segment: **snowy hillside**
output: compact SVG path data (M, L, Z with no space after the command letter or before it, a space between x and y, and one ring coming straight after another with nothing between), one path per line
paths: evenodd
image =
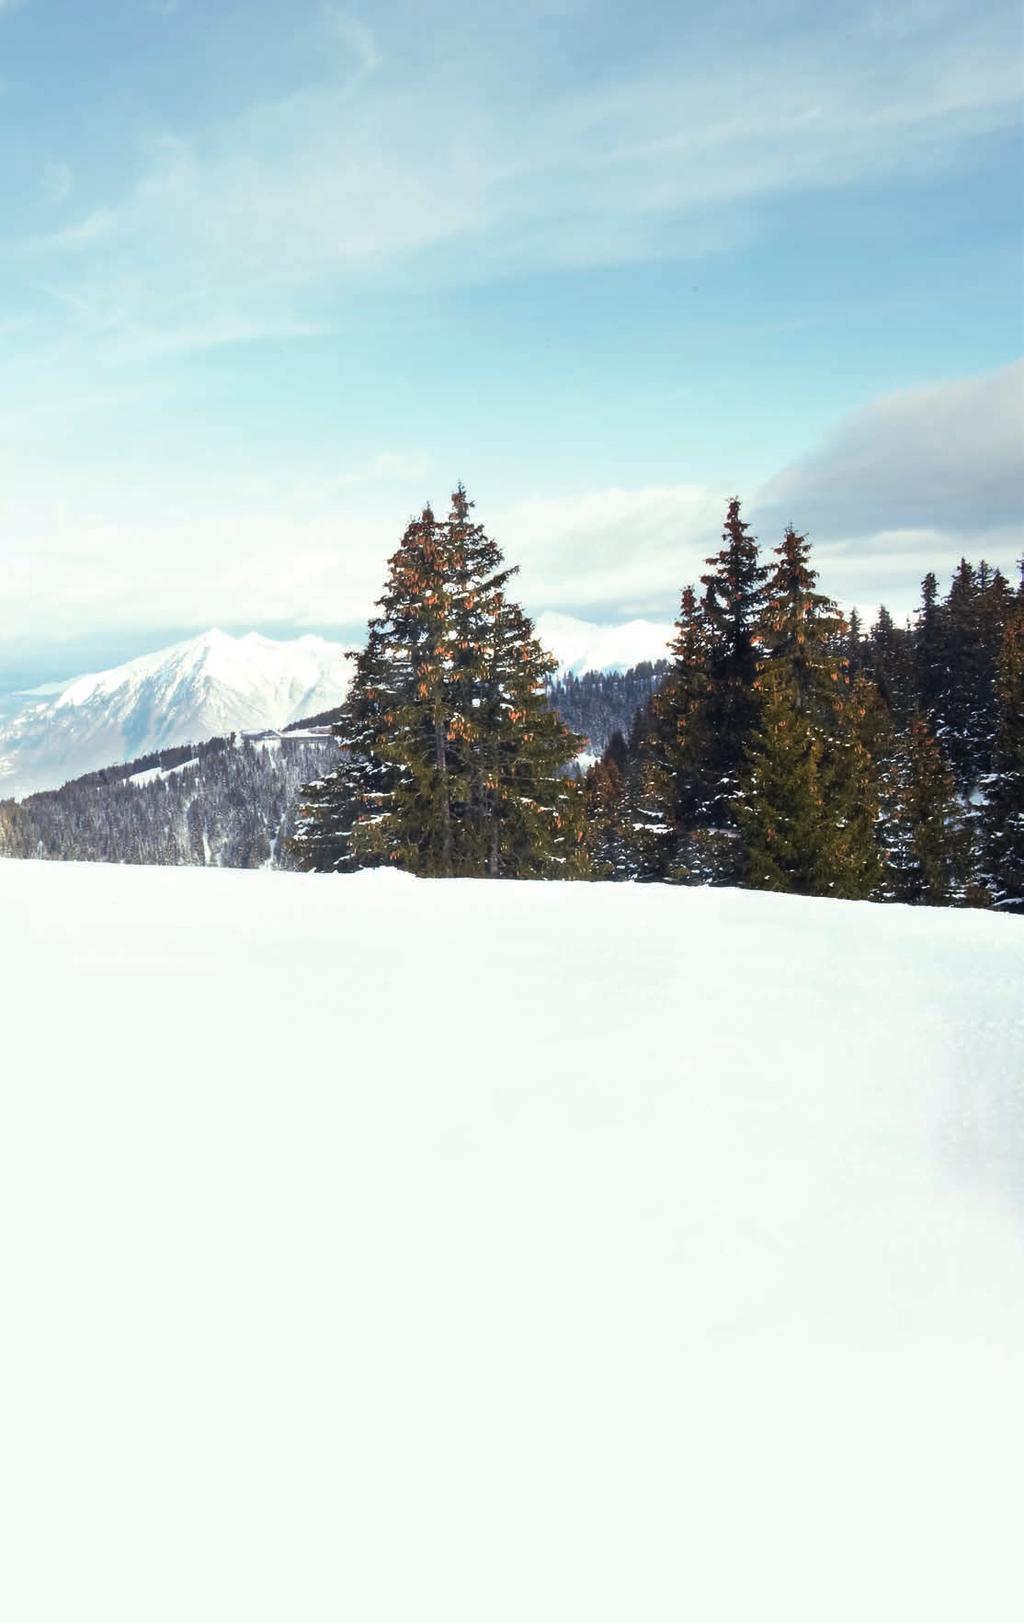
M1024 930L1006 917L661 887L420 882L385 872L352 877L62 866L0 861L0 965L5 995L0 1173L4 1305L3 1462L6 1615L20 1620L102 1617L105 1623L301 1619L465 1623L918 1623L1015 1623L1021 1614L1019 1510L1024 1344Z
M669 657L667 645L674 634L673 626L639 619L616 625L601 625L557 613L543 613L537 618L536 629L542 644L558 658L561 671L580 676L592 671L625 671L645 662L654 663Z
M348 687L352 667L340 645L310 634L291 641L278 641L253 633L237 638L216 630L141 658L110 670L76 679L54 696L27 706L0 728L0 798L51 788L79 775L160 749L238 731L281 726L339 703Z

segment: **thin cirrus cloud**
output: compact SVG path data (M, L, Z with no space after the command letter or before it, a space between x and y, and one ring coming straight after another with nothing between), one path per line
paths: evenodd
M170 327L198 348L240 328L273 332L322 317L322 306L349 284L411 277L444 283L712 252L756 230L755 206L786 193L815 191L947 164L967 144L1009 124L1019 99L1012 9L998 5L981 14L943 6L942 28L930 27L927 7L912 34L896 35L877 12L852 13L841 33L806 31L775 43L763 30L737 58L728 38L670 39L661 61L648 56L582 80L571 75L568 26L560 70L541 93L524 64L529 29L503 53L460 38L455 19L420 61L422 42L399 28L414 12L386 5L371 25L341 6L323 8L327 67L316 83L196 128L165 129L145 137L142 178L34 246L74 323L144 345L154 329Z

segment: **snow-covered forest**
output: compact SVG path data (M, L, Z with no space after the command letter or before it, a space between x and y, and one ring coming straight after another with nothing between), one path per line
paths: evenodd
M344 871L385 864L420 874L708 884L908 903L1024 908L1024 575L1016 587L993 565L962 560L946 592L929 573L915 619L899 627L884 605L867 628L821 591L809 541L791 528L773 550L762 550L734 501L700 583L684 586L670 661L577 677L548 654L511 592L514 574L459 488L443 521L428 510L406 528L350 684L333 645L304 638L294 654L266 639L203 638L88 684L92 730L136 726L140 687L145 727L160 730L161 704L211 712L210 659L245 670L227 703L251 717L267 687L276 713L294 716L316 693L348 686L347 699L266 738L243 735L167 750L81 778L59 790L0 803L0 854L119 862L294 867ZM55 723L69 727L74 688L54 706ZM270 683L257 665L264 648L274 653Z
M30 795L20 802L0 801L0 855L57 860L295 868L300 859L291 846L305 785L331 769L339 749L329 730L341 715L337 706L282 731L214 737L202 743L165 749L77 778L60 788ZM550 702L568 724L587 738L589 748L600 752L616 732L627 732L669 666L646 663L632 670L560 675L549 688Z
M1016 589L996 567L962 561L944 598L934 575L925 577L917 623L898 628L884 607L867 633L820 588L809 540L792 528L765 554L732 499L720 542L697 586L684 585L671 665L641 704L627 737L616 731L581 783L570 772L588 742L552 710L547 682L555 669L510 590L513 575L460 485L444 520L428 509L409 525L395 554L336 731L342 750L341 763L308 790L294 845L304 867L340 873L384 864L439 877L618 879L720 885L846 898L1020 908L1024 903L1024 566Z
M0 802L0 854L14 857L116 863L224 866L246 868L295 866L290 847L303 786L332 762L338 750L331 737L283 732L263 737L227 737L159 752L76 780L60 789L31 796L22 802Z

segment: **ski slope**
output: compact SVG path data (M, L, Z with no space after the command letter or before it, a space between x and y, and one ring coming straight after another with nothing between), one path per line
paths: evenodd
M392 873L337 877L0 862L2 1345L0 1614L14 1623L265 1620L479 1623L857 1623L1018 1622L1024 1605L1019 1547L1024 1420L1024 933L1018 920L981 915L653 887L418 882Z

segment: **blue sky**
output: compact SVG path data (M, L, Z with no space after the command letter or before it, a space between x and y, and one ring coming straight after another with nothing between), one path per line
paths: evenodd
M739 491L767 544L790 517L812 531L826 585L844 600L909 610L920 575L968 551L1012 565L1022 539L1021 25L1017 4L633 4L381 0L364 8L290 0L0 0L0 669L10 681L105 662L204 627L358 630L408 514L461 479L516 562L526 603L601 620L672 616L680 587L715 543L725 496Z

